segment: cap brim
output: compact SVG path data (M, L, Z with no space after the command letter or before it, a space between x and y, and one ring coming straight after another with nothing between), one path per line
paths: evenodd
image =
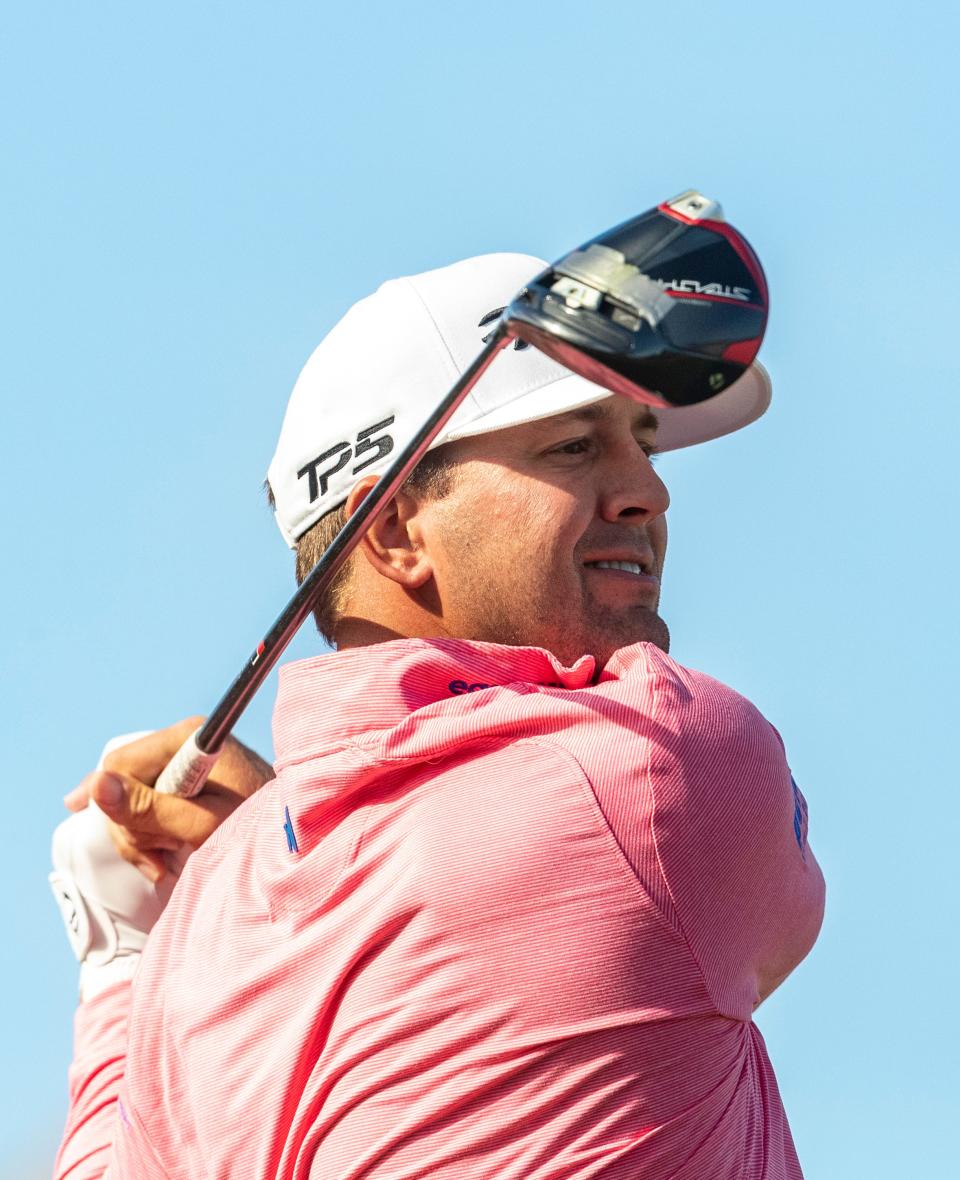
M697 405L655 410L660 424L657 433L657 450L669 451L708 441L736 431L760 418L770 405L772 393L771 379L763 366L755 361L748 370L726 390Z
M654 409L658 420L657 449L663 451L674 450L721 437L752 423L764 414L771 401L772 390L770 378L763 366L755 362L736 382L723 392L694 406ZM571 373L520 397L468 423L443 432L433 445L510 427L568 412L613 396L610 391Z

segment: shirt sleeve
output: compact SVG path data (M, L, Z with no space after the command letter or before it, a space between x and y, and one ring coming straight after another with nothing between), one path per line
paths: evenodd
M598 799L617 838L646 888L685 938L719 1012L732 1018L748 1020L756 1005L794 969L812 947L822 920L824 891L822 875L807 842L807 805L791 774L779 734L748 700L711 678L685 670L661 653L651 652L643 689L643 730L634 759L625 758L626 773L595 780Z
M54 1180L108 1180L117 1174L109 1167L120 1102L120 1091L125 1069L128 1018L131 994L131 982L123 981L79 1005L74 1021L74 1056L69 1072L69 1106L66 1124L54 1168Z

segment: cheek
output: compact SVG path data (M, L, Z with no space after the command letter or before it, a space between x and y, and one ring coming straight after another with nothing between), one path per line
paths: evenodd
M542 486L538 484L501 501L497 509L495 529L490 532L500 538L502 544L517 556L521 566L519 573L524 580L539 581L568 576L575 565L576 545L585 527L574 510L575 506L562 495L546 495Z
M528 587L541 598L546 585L566 594L575 592L571 582L576 566L576 546L589 521L575 498L541 481L486 471L466 485L435 505L434 526L430 543L438 581L456 593L449 579L457 578L461 586L470 585Z

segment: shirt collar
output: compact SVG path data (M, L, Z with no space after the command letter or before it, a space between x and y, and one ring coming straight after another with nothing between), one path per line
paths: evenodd
M568 669L545 649L508 646L455 639L402 639L296 661L280 668L277 705L274 717L274 742L278 765L329 749L359 736L394 727L412 712L436 702L464 696L495 686L520 683L578 689L592 683L596 666L592 656L585 655Z

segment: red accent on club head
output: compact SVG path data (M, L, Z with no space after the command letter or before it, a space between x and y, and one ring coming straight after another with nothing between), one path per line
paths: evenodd
M769 311L769 294L765 276L758 257L748 242L728 223L705 219L692 218L677 211L664 202L657 206L658 210L665 215L687 225L705 228L722 236L727 240L747 267L756 282L765 308Z
M722 353L722 359L733 363L742 364L746 369L753 362L758 352L761 343L759 339L732 342Z
M762 312L766 311L765 305L729 297L696 292L680 291L670 288L663 291L669 298L699 300L724 303L735 306L748 308Z

